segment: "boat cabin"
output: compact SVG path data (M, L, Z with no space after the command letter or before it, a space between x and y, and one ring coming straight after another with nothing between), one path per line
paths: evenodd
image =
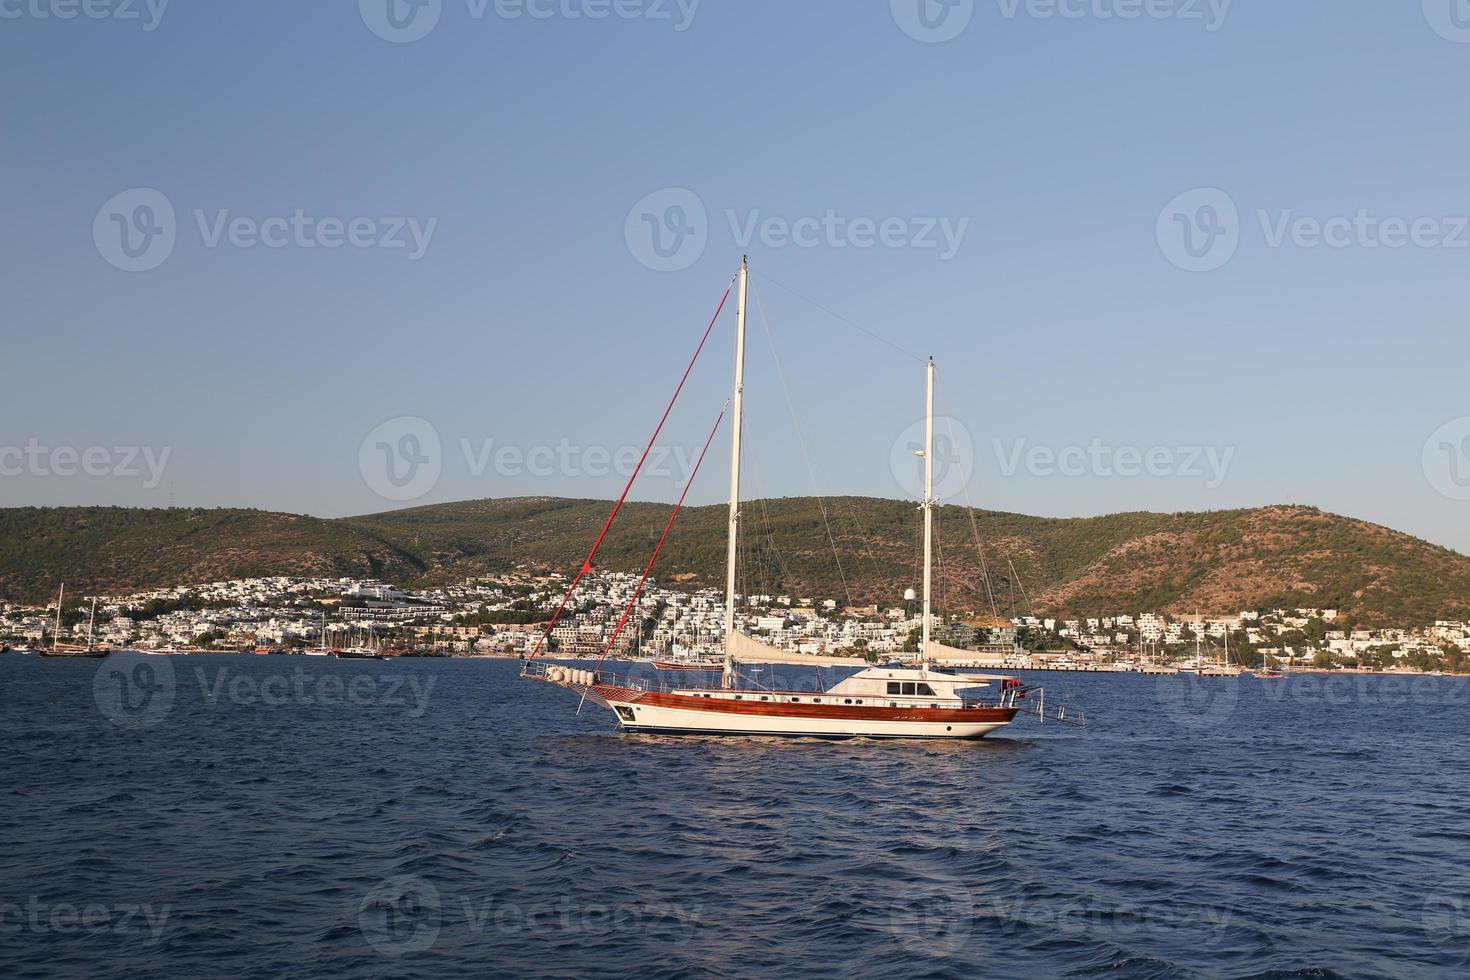
M880 703L898 706L950 707L977 699L974 690L1001 684L1003 690L1010 679L999 675L962 674L944 670L889 667L871 667L845 679L824 692L824 697L847 703Z

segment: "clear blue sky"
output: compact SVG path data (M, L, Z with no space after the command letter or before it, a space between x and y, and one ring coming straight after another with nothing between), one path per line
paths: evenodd
M797 246L769 231L746 244L822 492L903 496L890 459L922 407L920 364L782 291L779 282L940 365L940 409L960 420L976 451L970 495L983 506L1064 517L1137 509L1198 510L1292 501L1370 519L1470 552L1470 435L1464 290L1470 268L1470 144L1463 103L1470 79L1470 36L1445 3L1325 3L1068 0L1063 18L1044 5L982 0L916 17L912 2L713 3L562 0L513 19L523 7L444 0L422 39L386 40L425 25L402 0L391 23L383 1L169 3L158 19L141 0L121 17L59 19L57 0L4 0L0 22L4 302L0 504L167 504L243 505L335 516L459 498L531 494L615 496L621 478L585 475L586 453L544 468L474 458L485 449L641 445L738 260L750 220L836 219L835 229ZM749 492L798 495L812 490L759 318L751 320ZM312 223L367 218L362 240L376 242L402 218L429 232L422 247L305 247L286 231L277 249L219 228L220 215L264 225L299 211ZM662 442L696 450L728 387L732 318L726 316ZM436 478L399 492L373 472L377 440L412 453L399 422L362 447L374 427L401 416L427 419L440 441ZM689 190L708 223L660 272L641 215L677 224L670 187ZM174 211L172 250L148 271L127 271L119 237L161 227L135 188L154 188ZM1359 215L1376 223L1325 246L1301 222ZM722 440L691 498L723 497L727 450ZM1092 445L1109 455L1065 476L1044 455ZM1117 475L1114 452L1157 448L1156 474ZM904 245L939 219L962 232L955 250ZM863 247L862 221L894 220L891 246ZM97 448L92 475L73 475L60 447ZM635 497L673 499L673 472L638 486ZM1392 218L1419 227L1420 242L1391 248ZM162 472L125 464L127 447L148 447ZM1229 460L1217 482L1204 459L1191 468L1191 446Z

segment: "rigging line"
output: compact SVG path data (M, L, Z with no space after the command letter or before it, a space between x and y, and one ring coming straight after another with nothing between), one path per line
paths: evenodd
M802 434L790 390L759 295L755 290L749 290L754 298L775 363L777 375L780 381L814 492L817 498L824 525L844 589L848 605L852 605L852 596L832 532L825 501L818 486L812 461Z
M597 538L542 635L528 658L533 660L544 645L581 580L592 569L592 561L608 533L664 425L713 329L734 286L733 277L703 335L639 461L632 472L619 498L605 522Z
M877 333L861 325L808 297L760 272L754 274L838 320L879 342L921 363L927 363L927 359L912 352Z
M727 406L722 409L713 426L678 500L670 514L663 531L643 572L629 599L618 624L598 661L596 669L600 669L603 662L616 644L639 598L656 561L681 510L688 492L703 461L706 453L723 419L728 406L728 401ZM642 630L642 619L640 614L639 630Z
M936 528L935 526L934 540L940 572L939 576L940 622L944 623L944 612L948 610L946 586L947 570L945 563L942 542L942 507L934 507Z
M784 591L792 578L792 574L784 556L779 549L776 543L767 505L763 498L761 504L762 516L765 527L768 548L775 561L776 568L782 577L782 585L780 591Z
M761 510L763 525L768 548L778 570L788 581L791 577L790 570L776 543L769 513L767 501L768 495L763 483L758 460L753 458L752 463L754 480L759 494L757 501ZM788 582L783 581L783 589Z
M980 539L975 512L968 490L968 480L962 480L962 488L969 520L981 567L982 577L993 618L999 618L989 577L987 565ZM945 419L950 440L951 450L958 445L955 439L953 429L953 419L946 414Z
M861 545L856 549L860 559L866 557L873 575L875 583L881 580L881 574L871 546L871 536L863 533L863 528L858 519L855 505L850 497L836 498L846 506L850 524Z
M916 582L920 581L920 569L922 558L922 520L920 517L914 524L913 569L911 581Z
M1010 558L1008 556L1007 561L1014 579L1021 592L1027 610L1027 614L1034 617L1034 610L1031 605L1029 598L1020 579Z

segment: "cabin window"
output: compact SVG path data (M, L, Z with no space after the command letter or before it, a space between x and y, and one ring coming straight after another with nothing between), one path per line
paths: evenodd
M916 693L916 684L913 682L904 682L902 685L902 694L911 696Z
M735 701L736 700L743 700L743 696L738 694L734 696Z
M813 697L813 703L821 703L821 698L817 698Z
M887 685L887 693L891 695L896 695L901 693L901 685L896 682L889 682Z
M917 692L919 695L930 696L935 696L935 693L931 687L925 683L919 683L917 686Z
M761 696L760 700L763 701L768 701L770 697L766 696Z
M857 699L855 703L858 705L861 705L865 702L861 699Z
M928 706L931 708L936 708L936 709L940 706L936 703L932 703Z
M634 720L634 715L632 709L626 706L618 705L616 708L617 712L622 719L630 722Z
M849 704L849 705L853 703L852 699L848 698L849 699L844 699L844 704Z

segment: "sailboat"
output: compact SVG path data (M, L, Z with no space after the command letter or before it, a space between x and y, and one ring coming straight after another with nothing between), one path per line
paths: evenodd
M321 641L319 646L315 648L306 648L302 650L302 654L310 656L335 656L335 651L327 645L327 634L325 610L323 610L321 621Z
M1285 675L1272 664L1270 654L1263 652L1262 668L1254 672L1254 676L1259 679L1281 679Z
M1013 721L1030 689L1015 677L961 672L931 664L930 658L944 649L931 639L932 612L931 601L933 517L934 401L935 364L931 358L926 365L924 472L924 547L921 652L914 667L874 666L859 658L808 656L773 648L736 630L736 568L740 527L740 494L748 265L743 259L737 275L736 346L731 408L732 428L724 616L724 646L719 685L654 688L645 681L606 676L599 671L527 659L524 675L556 684L612 711L621 730L641 733L769 736L803 736L829 738L979 739ZM741 685L740 666L757 664L860 668L856 673L821 691L795 691Z
M377 645L370 626L365 641L360 643L355 642L347 648L337 651L337 659L370 660L386 660ZM350 636L351 640L356 640L356 632L355 627Z
M98 659L105 658L111 651L107 649L94 649L93 644L93 629L95 620L96 598L93 598L88 627L87 641L85 647L78 647L70 645L64 646L59 643L64 602L64 582L60 587L55 630L51 649L39 651L43 657L68 658L83 658Z
M1231 665L1228 646L1230 627L1227 621L1224 632L1223 658L1222 662L1200 670L1198 674L1202 677L1239 677L1244 671L1243 667Z

